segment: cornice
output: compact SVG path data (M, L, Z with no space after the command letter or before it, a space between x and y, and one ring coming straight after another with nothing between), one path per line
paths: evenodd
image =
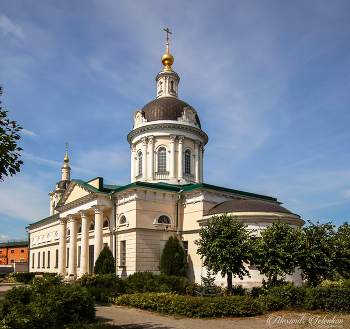
M183 132L190 132L200 136L206 145L209 139L207 134L202 130L194 125L190 124L186 124L175 121L169 120L168 122L162 121L156 124L156 121L152 121L152 123L143 124L134 129L128 134L127 139L130 145L133 138L136 136L146 132L152 132L156 130L169 129L173 129L178 130L180 135Z
M73 201L58 208L56 209L61 213L71 209L81 205L97 199L98 198L98 194L96 193L91 193L90 191L91 194L85 196Z

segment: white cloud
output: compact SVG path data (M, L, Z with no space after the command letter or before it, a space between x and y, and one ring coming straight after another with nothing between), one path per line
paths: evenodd
M35 138L39 136L35 133L26 129L22 129L21 132L22 133L25 135L26 135L31 138Z
M48 216L49 206L49 198L44 188L44 182L37 177L32 177L22 173L18 173L13 177L7 178L1 183L0 196L1 203L0 204L0 213L4 214L11 217L31 222L37 221Z
M37 163L41 163L48 164L55 167L62 167L62 162L55 161L39 157L36 156L32 154L30 154L26 152L21 152L22 157L25 159L33 161ZM78 173L80 173L90 175L97 175L97 173L93 171L89 170L83 168L70 165L71 169Z
M8 239L9 237L10 236L5 236L3 233L0 237L2 239Z
M20 39L23 39L24 37L24 33L21 27L18 25L12 23L9 18L2 14L0 14L0 28L5 36L10 35L12 35L11 34Z

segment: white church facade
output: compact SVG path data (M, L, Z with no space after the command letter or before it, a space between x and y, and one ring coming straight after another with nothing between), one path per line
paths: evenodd
M163 70L156 76L157 88L157 98L134 112L134 127L127 137L131 151L131 183L124 186L105 185L101 176L87 182L69 177L71 173L66 148L66 155L62 169L62 179L50 194L50 216L28 226L30 237L29 269L33 272L56 272L65 276L78 277L85 273L92 273L95 262L104 245L108 245L116 260L116 273L123 277L138 271L149 271L159 274L159 261L165 241L172 235L177 235L186 251L188 264L187 275L189 280L200 282L201 276L206 273L194 242L199 238L199 231L209 217L227 213L248 224L248 229L255 229L257 235L275 220L279 219L294 227L300 227L305 223L299 216L284 208L276 198L212 185L204 183L203 153L204 147L208 142L208 136L201 128L199 117L195 109L178 98L179 75L171 68L174 60L167 41L167 52L162 56ZM255 268L250 267L251 278L247 278L243 281L233 278L233 283L247 286L260 285L263 278ZM300 273L296 273L286 278L301 283ZM226 284L226 278L217 275L217 283Z

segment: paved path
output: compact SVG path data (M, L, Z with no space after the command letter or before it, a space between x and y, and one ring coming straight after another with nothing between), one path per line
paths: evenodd
M23 284L13 283L0 283L0 299L4 294L5 292L15 286L21 285Z
M311 312L306 315L304 324L291 324L273 323L274 319L278 316L296 320L301 319L304 313L293 311L282 311L255 317L243 318L215 319L208 319L178 318L171 316L166 316L142 310L118 306L97 306L97 316L100 321L118 325L124 329L133 328L158 329L244 329L251 328L255 329L282 328L290 329L311 328L319 327L306 325L308 320L312 316L317 316L324 317L326 313L315 312ZM338 316L339 319L343 319L345 323L339 328L350 328L350 315L345 316ZM328 314L327 319L332 319ZM267 324L270 317L270 325ZM326 326L322 328L333 328Z

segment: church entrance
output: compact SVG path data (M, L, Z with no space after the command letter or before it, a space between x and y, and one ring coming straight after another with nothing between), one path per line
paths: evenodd
M94 266L94 245L89 245L89 273L92 274L93 274Z

